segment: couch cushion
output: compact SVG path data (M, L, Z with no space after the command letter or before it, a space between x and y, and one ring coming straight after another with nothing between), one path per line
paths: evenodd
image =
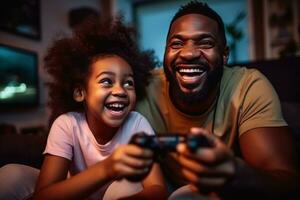
M40 168L43 158L42 151L43 153L46 143L47 135L36 135L14 134L0 134L0 166L10 163L18 163L28 165L34 167Z
M300 102L282 102L281 105L282 105L282 109L283 115L287 122L291 130L299 142L300 142Z

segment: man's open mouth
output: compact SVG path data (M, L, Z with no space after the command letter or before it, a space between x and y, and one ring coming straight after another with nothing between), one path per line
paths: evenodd
M198 66L177 66L176 69L176 74L177 78L181 85L187 88L193 88L199 86L203 81L207 74L207 69L204 67Z

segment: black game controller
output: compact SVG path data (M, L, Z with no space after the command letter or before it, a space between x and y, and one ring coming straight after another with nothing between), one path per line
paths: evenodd
M212 144L206 136L202 135L184 135L176 133L172 133L157 135L148 135L142 132L135 134L131 139L129 143L137 145L144 148L148 148L152 150L154 153L154 160L158 161L158 157L161 153L172 152L176 151L176 146L180 143L186 143L188 148L191 152L195 152L198 148L205 147L210 147L213 145ZM127 177L128 180L133 182L137 182L143 180L148 174L149 173L138 176Z
M141 147L148 148L154 151L155 154L160 153L174 151L176 151L176 148L177 144L182 143L186 143L188 148L191 152L195 152L198 148L205 147L210 147L213 145L212 144L206 136L202 135L192 135L190 134L186 135L175 133L170 133L158 135L146 135L146 134L142 132L136 134L131 138L130 142L131 144L135 144Z

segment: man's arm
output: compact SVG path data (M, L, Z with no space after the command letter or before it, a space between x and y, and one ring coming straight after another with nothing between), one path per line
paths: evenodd
M237 161L236 168L236 176L228 186L228 190L239 191L245 196L253 194L264 194L268 197L277 198L282 198L286 199L286 195L296 194L299 184L300 177L297 171L297 162L296 151L292 139L292 137L287 127L268 127L266 128L256 128L248 131L240 136L240 146L243 158L245 162L241 160Z
M217 193L225 199L288 199L292 195L297 195L297 191L300 179L296 166L296 152L294 151L292 139L287 127L275 127L271 128L258 128L252 129L244 133L240 138L240 143L242 154L242 158L235 157L229 148L218 138L214 136L206 130L197 128L190 129L192 134L205 134L212 142L213 146L208 148L201 148L194 153L189 152L185 145L179 145L178 148L179 155L178 160L182 167L182 172L185 178L190 182L193 187L201 193L208 193L212 192Z

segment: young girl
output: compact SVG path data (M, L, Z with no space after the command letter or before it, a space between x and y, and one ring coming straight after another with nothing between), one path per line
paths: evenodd
M142 131L148 134L154 134L152 129L146 119L138 113L133 111L136 99L136 93L141 94L149 76L149 71L155 64L150 54L139 51L133 37L133 30L122 25L121 21L117 20L110 25L97 23L91 20L77 29L71 38L66 38L56 41L45 58L45 65L46 69L53 79L49 84L50 88L50 106L52 110L51 119L55 119L51 127L45 151L45 158L36 187L34 199L80 199L89 198L93 199L112 198L128 197L134 199L161 199L166 198L166 191L159 166L153 163L153 154L151 150L142 148L128 143L133 134ZM142 176L149 174L142 182L142 189L137 193L136 185L126 181L116 181L126 178ZM114 188L109 188L110 194L105 193L108 187L114 180Z

